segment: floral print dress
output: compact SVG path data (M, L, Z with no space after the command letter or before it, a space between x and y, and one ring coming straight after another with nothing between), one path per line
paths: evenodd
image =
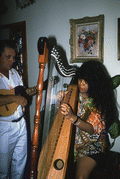
M91 124L93 124L92 125L94 129L94 132L91 136L89 133L82 130L76 126L75 142L74 151L74 157L76 162L77 156L82 157L85 155L91 155L96 154L101 152L105 152L105 150L107 146L106 137L107 136L106 129L105 120L103 115L101 118L101 111L96 109L95 104L94 106L92 98L89 98L83 102L83 98L81 94L79 94L78 104L78 108L77 115L83 120Z

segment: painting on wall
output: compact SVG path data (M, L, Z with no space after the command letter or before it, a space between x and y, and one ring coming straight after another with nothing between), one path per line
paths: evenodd
M103 62L103 48L104 30L104 15L98 15L100 16L90 17L85 17L81 19L70 19L70 42L71 56L70 63L78 63L93 59L97 60L101 60L99 61Z

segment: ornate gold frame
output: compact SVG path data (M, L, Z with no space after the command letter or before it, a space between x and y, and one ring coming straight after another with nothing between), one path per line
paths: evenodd
M70 26L70 39L69 44L70 42L71 56L70 63L78 63L93 59L102 61L103 63L103 49L104 31L104 15L98 15L100 16L90 17L85 17L81 19L71 19L69 20ZM81 48L81 41L78 45L78 36L81 37L80 35L83 34L85 35L84 33L82 34L83 30L84 30L85 33L87 32L87 38L85 37L87 39L84 39L84 45L83 43ZM88 43L87 46L87 51L85 48L86 42L88 39L88 35L90 38L90 36L95 39L95 40L90 41L92 42L91 48L90 45L88 48ZM94 29L96 29L96 38L95 36L93 37L93 34L89 36L88 34L91 32L92 34L93 30L95 33ZM94 54L88 50L90 48L94 50ZM82 55L81 51L78 49L82 48L84 54ZM93 45L93 41L94 41L94 45L96 42L96 45L92 46ZM86 31L88 29L90 30ZM81 53L80 55L78 54ZM79 31L79 35L78 33ZM91 31L90 29L91 28ZM89 52L91 53L88 53Z
M120 18L118 18L118 59L120 62Z

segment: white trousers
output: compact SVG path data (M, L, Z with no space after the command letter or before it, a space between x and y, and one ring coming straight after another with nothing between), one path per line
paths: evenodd
M24 118L23 118L18 122L4 122L0 121L0 179L22 179L23 177L25 167L27 158L27 136L26 123Z

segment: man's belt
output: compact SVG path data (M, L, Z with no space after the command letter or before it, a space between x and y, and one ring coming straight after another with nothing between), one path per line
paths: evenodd
M16 119L11 121L5 120L0 120L0 121L5 122L19 122L22 118L23 117L25 116L23 114L22 116Z
M24 115L15 120L10 121L12 122L19 122L22 118Z

